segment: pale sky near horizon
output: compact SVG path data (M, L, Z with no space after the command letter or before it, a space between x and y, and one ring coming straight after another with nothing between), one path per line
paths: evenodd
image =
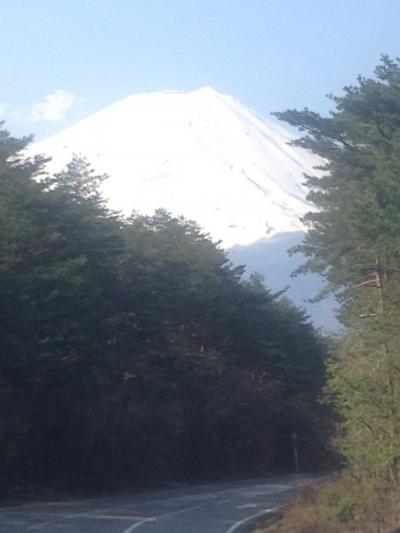
M7 128L15 135L34 133L37 139L49 135L120 99L135 93L168 90L188 91L207 86L234 96L262 116L288 108L302 108L306 106L316 111L327 112L330 106L326 93L340 94L341 88L354 82L358 74L371 76L382 53L400 57L400 0L0 0L0 12L2 32L2 82L0 86L0 118L5 118Z

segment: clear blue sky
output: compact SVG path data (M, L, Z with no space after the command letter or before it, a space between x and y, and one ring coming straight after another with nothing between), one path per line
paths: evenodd
M329 102L324 96L329 93L339 94L344 85L352 83L358 74L371 75L382 53L400 57L400 0L0 0L2 60L1 64L0 111L7 121L8 128L15 134L34 133L39 138L52 133L117 100L134 93L172 89L191 90L207 85L236 97L262 115L292 107L307 107L324 113L329 109Z

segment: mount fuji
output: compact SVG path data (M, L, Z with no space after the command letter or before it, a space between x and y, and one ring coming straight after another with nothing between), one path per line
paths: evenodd
M127 214L133 211L149 215L162 206L172 213L197 221L204 230L227 250L234 262L246 262L250 270L255 268L265 275L267 286L278 291L287 285L298 287L287 294L298 304L306 307L320 325L332 322L331 304L325 314L313 309L305 302L318 291L322 280L310 276L305 284L301 278L292 281L288 272L302 260L289 259L284 243L298 242L305 230L300 218L313 207L307 202L303 175L313 173L322 160L300 148L288 144L296 136L272 120L264 120L233 98L207 87L193 92L167 91L134 95L117 102L53 136L33 144L29 151L51 156L50 171L59 171L69 162L73 154L82 154L89 160L95 170L110 176L104 183L104 194L112 208Z
M50 138L35 144L33 150L51 155L55 169L59 170L69 161L73 153L83 153L97 170L109 174L111 178L104 184L104 191L113 208L128 213L133 209L150 215L158 206L195 220L216 240L221 240L224 247L240 244L249 244L264 237L303 229L299 218L311 209L305 199L306 192L302 184L304 173L310 173L318 161L313 155L287 144L294 137L273 121L263 121L233 98L219 93L210 88L205 88L189 93L167 92L134 95L109 106Z

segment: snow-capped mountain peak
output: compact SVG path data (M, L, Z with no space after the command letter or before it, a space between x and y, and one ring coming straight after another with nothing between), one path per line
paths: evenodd
M51 170L61 170L75 152L85 155L96 170L111 175L104 185L104 191L113 208L129 213L133 210L148 214L162 206L173 213L195 220L217 240L227 247L237 244L248 244L266 236L304 229L299 219L311 208L305 200L304 173L310 173L320 160L299 148L287 145L294 136L272 120L262 120L232 97L221 94L208 86L192 92L168 91L133 95L97 112L55 135L34 144L31 149L35 153L43 153L52 156Z

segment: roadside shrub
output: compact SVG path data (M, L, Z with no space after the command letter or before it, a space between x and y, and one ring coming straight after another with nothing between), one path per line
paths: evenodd
M326 519L332 522L341 524L349 522L354 518L355 503L345 494L341 494L336 489L332 490L330 487L322 492L320 503L322 513Z

